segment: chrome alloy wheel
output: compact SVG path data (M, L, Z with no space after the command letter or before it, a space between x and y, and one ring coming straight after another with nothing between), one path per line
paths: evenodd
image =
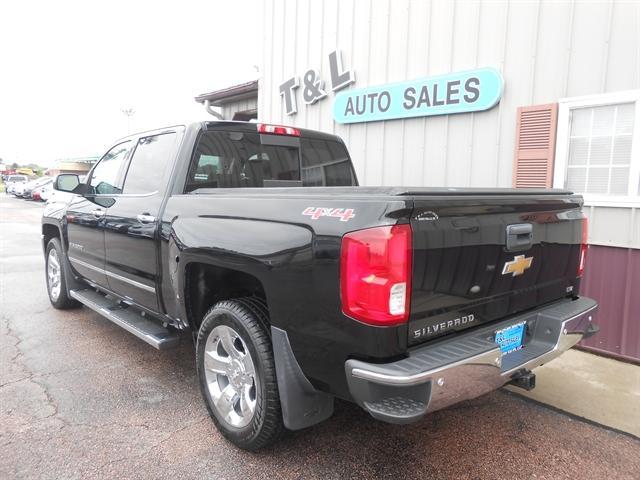
M218 325L211 331L205 345L204 362L205 376L211 398L219 415L231 426L239 428L244 427L250 423L255 412L258 388L258 382L253 361L250 353L245 343L236 331L225 325Z
M57 301L60 295L61 287L61 268L59 258L55 248L53 248L48 252L47 263L47 273L49 294L53 302Z

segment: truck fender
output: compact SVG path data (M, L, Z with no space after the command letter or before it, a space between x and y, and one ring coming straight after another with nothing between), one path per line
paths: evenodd
M272 340L277 381L284 424L288 430L299 430L319 423L332 416L334 409L334 396L316 390L303 373L295 357L290 345L287 332L271 325Z
M88 286L74 272L68 259L68 242L63 228L55 221L43 221L43 226L46 225L55 227L58 231L58 237L63 250L63 254L61 260L65 275L66 292L69 296L71 290L80 290L85 288ZM46 260L46 252L47 244L43 244L43 248L45 255L45 262Z

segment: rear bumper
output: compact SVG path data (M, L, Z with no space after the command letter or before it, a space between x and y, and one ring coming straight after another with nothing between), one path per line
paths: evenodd
M584 297L573 300L565 299L540 309L530 312L435 343L413 349L407 358L386 364L374 364L352 359L344 363L351 396L375 418L392 423L409 423L418 420L427 413L444 408L455 403L480 396L498 388L528 371L550 361L579 342L583 338L596 332L597 328L592 322L592 316L598 306L594 300ZM503 356L499 347L494 341L495 331L520 322L527 322L523 348Z

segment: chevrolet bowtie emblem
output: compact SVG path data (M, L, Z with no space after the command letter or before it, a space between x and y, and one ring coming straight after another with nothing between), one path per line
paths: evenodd
M521 275L528 269L531 267L532 263L533 257L526 257L523 255L518 255L511 261L505 262L502 272L503 275L512 274L513 277Z

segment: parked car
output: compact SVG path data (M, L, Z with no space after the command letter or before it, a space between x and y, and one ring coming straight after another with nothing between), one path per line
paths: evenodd
M26 182L29 178L25 175L9 175L5 182L5 186L6 192L10 194L14 194L14 191L17 184Z
M52 177L45 176L36 179L32 181L25 184L22 194L22 197L26 199L32 199L32 194L34 190L44 185L53 181Z
M51 195L54 190L53 185L54 178L52 181L45 184L35 190L34 191L32 197L45 202L48 201Z
M59 175L53 188L73 194L70 203L45 206L42 229L48 294L53 307L60 309L86 305L158 349L176 346L180 331L188 331L195 344L197 377L209 413L222 435L243 449L255 450L273 442L285 428L296 431L331 417L336 397L355 402L377 419L399 425L417 421L428 413L486 393L507 383L530 389L536 384L532 369L547 362L598 330L591 320L598 303L578 294L586 256L587 220L582 212L583 198L564 190L359 187L346 147L339 137L310 130L242 122L207 122L137 134L118 141L93 168L84 184L74 175Z
M26 187L30 182L31 181L25 181L23 182L19 182L15 184L12 193L17 197L22 198Z
M34 200L43 201L42 198L42 192L48 187L52 188L51 184L52 186L53 179L50 179L50 181L43 184L33 189L31 193L31 199Z

